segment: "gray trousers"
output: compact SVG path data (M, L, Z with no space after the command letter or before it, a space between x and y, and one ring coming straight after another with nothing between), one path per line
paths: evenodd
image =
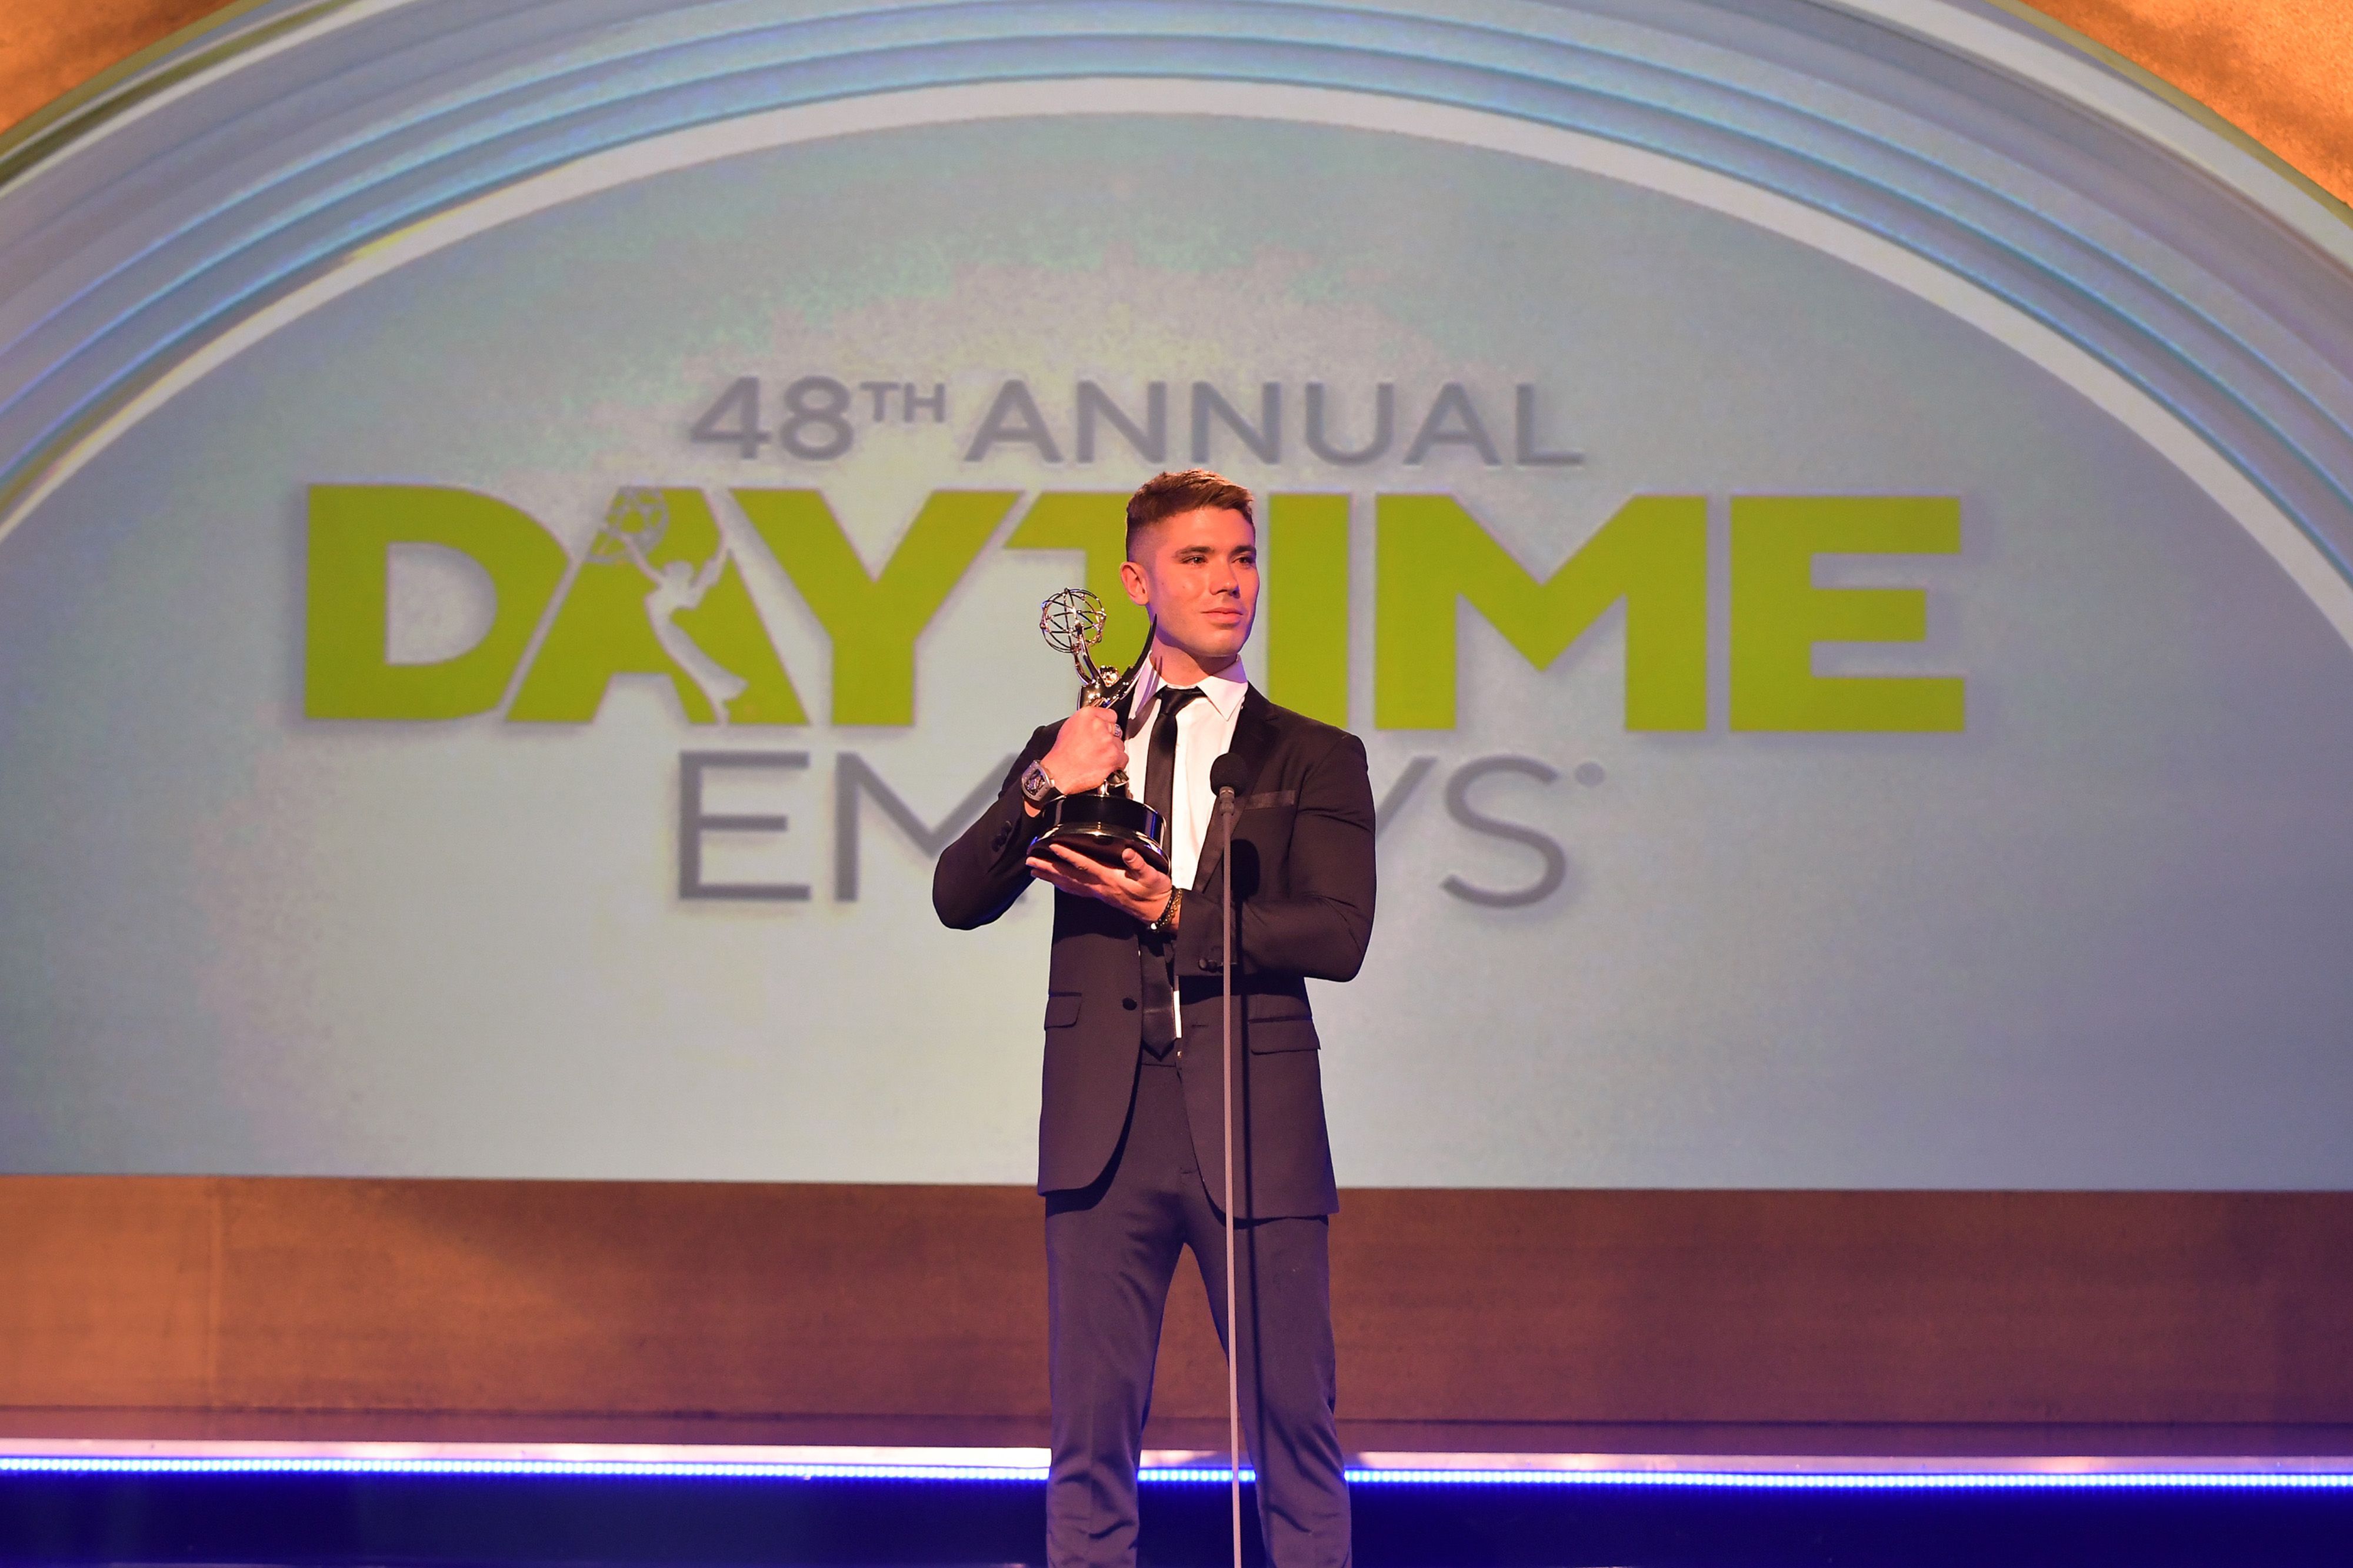
M1128 1128L1106 1173L1089 1188L1049 1194L1046 1212L1052 1450L1047 1505L1049 1563L1055 1568L1127 1568L1137 1561L1136 1476L1166 1299L1181 1248L1190 1246L1204 1278L1220 1342L1238 1361L1243 1436L1256 1470L1261 1529L1275 1568L1345 1568L1351 1561L1350 1513L1335 1419L1335 1373L1329 1300L1328 1225L1324 1215L1242 1221L1235 1235L1238 1334L1227 1333L1223 1220L1199 1178L1177 1067L1146 1058L1140 1067Z

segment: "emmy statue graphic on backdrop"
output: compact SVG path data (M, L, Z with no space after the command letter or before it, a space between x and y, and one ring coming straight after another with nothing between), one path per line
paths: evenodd
M1160 844L1164 826L1159 814L1129 795L1127 775L1115 771L1094 791L1059 796L1041 810L1043 826L1034 842L1040 847L1060 846L1111 865L1120 865L1124 852L1132 849L1155 870L1166 872L1168 862ZM1124 674L1097 665L1090 654L1105 631L1105 608L1096 595L1082 589L1067 589L1051 595L1041 604L1040 630L1049 645L1071 656L1082 680L1080 703L1121 710L1145 667L1156 626L1149 626L1137 658Z
M659 488L637 487L619 490L590 546L590 560L600 564L631 563L649 582L646 603L649 623L661 648L702 693L718 724L728 722L730 704L749 683L706 653L675 618L699 606L730 563L730 554L723 539L699 572L686 560L670 560L657 569L649 558L667 535L670 520L666 498Z

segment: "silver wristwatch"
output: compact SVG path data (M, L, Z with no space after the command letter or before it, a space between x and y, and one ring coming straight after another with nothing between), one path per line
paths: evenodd
M1021 775L1019 787L1024 797L1033 805L1041 807L1059 797L1061 793L1046 771L1041 760L1032 763Z

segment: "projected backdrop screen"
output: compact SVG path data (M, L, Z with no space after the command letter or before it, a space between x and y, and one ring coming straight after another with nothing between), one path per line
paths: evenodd
M942 931L928 908L930 858L988 795L1030 727L1068 710L1074 679L1036 633L1038 601L1066 584L1114 593L1121 500L1152 471L1205 461L1260 494L1266 591L1246 668L1269 695L1364 734L1379 803L1380 913L1364 976L1314 991L1344 1185L2288 1188L2351 1185L2353 664L2314 552L2234 512L2193 437L2052 331L1831 220L1566 133L1482 144L1398 101L1378 124L1181 112L1058 114L1049 83L1000 109L834 132L809 116L728 142L687 132L446 215L316 288L105 446L0 541L0 1161L8 1170L1021 1183L1032 1176L1047 894L979 934ZM1142 627L1123 607L1107 641L1124 660Z

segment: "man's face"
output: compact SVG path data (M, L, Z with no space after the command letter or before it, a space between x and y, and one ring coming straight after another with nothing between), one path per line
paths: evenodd
M1259 587L1254 528L1238 510L1205 508L1174 515L1150 526L1137 537L1137 558L1123 563L1122 578L1133 601L1148 606L1157 620L1160 637L1188 653L1206 668L1215 669L1238 655L1252 626Z

